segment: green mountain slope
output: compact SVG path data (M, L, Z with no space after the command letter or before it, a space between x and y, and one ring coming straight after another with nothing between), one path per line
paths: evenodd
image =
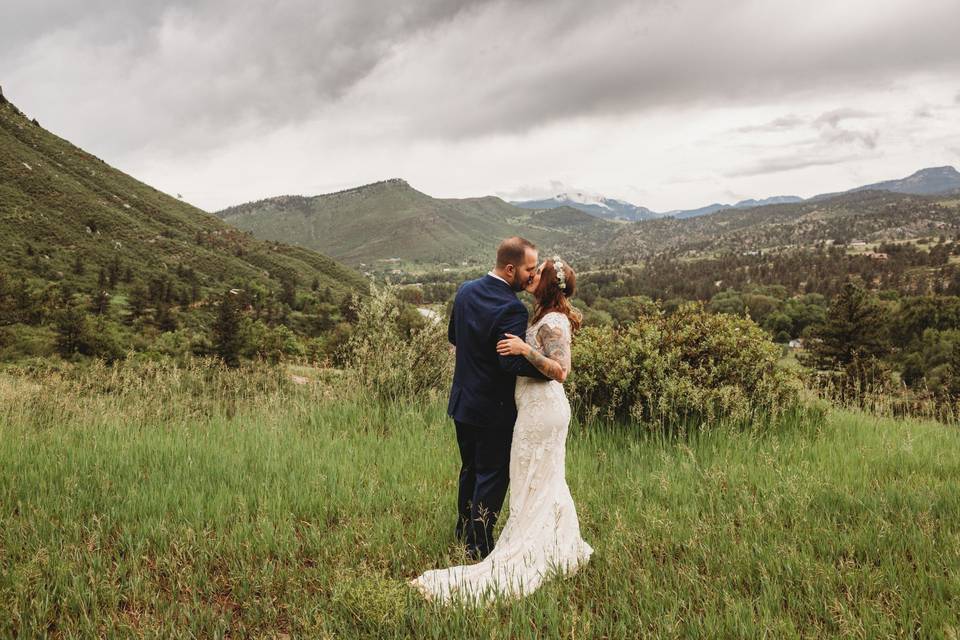
M203 285L232 284L251 279L268 286L279 286L280 278L294 276L302 285L317 277L323 285L344 293L365 283L360 275L331 259L297 247L262 242L211 215L140 182L38 126L8 102L0 106L0 256L0 265L11 275L33 275L27 249L39 258L48 280L69 279L80 285L94 281L100 266L107 267L117 259L141 279L168 271L174 279L176 267L191 268ZM71 276L77 257L85 264L85 278Z
M618 229L617 225L569 208L548 212L523 210L495 197L459 199L437 199L418 191L402 180L392 179L339 192L311 197L283 196L235 206L216 213L224 220L261 238L298 244L333 256L351 264L368 264L397 258L404 261L459 264L464 261L487 264L499 241L509 235L523 235L547 250L567 249L582 254L598 247Z
M271 326L291 313L313 314L321 302L335 307L352 292L367 290L364 277L332 259L301 247L265 242L209 214L134 179L43 128L0 97L0 327L14 325L51 327L57 310L76 305L89 311L97 298L109 298L107 309L101 304L95 313L128 328L122 347L144 332L189 327L202 333L212 319L215 299L229 288L244 289L240 301ZM158 312L164 318L150 328Z

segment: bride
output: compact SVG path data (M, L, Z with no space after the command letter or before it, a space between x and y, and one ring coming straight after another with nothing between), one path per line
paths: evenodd
M525 288L536 300L535 314L524 340L510 334L496 345L499 355L522 355L551 380L518 377L515 392L518 414L513 433L510 463L509 515L493 551L479 563L428 571L409 583L427 598L448 602L455 599L485 601L498 596L520 596L532 593L554 572L573 574L587 562L594 549L581 538L576 510L565 479L565 443L570 415L570 407L562 385L571 369L570 334L580 326L581 316L568 302L575 289L575 272L557 256L540 265L531 281Z

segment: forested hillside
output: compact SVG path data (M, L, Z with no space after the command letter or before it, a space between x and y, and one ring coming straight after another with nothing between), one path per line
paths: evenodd
M340 320L340 307L351 293L366 291L367 284L360 274L321 254L300 247L262 241L190 205L142 183L49 132L4 99L0 108L0 356L45 355L56 346L62 353L86 352L115 357L127 350L150 349L161 335L183 329L164 349L192 348L201 352L212 328L217 302L229 289L238 310L257 320L266 334L283 324L295 335L317 337Z
M953 195L922 196L898 194L885 191L859 191L822 200L770 205L747 209L726 209L713 214L687 219L670 218L640 222L622 227L612 241L610 253L620 261L628 262L666 251L684 253L693 257L724 252L743 252L782 247L803 248L857 242L879 242L945 235L949 237L960 232L960 198Z

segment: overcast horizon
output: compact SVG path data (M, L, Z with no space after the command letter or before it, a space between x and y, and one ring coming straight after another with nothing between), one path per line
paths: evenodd
M808 196L905 176L927 166L960 165L960 51L956 43L960 1L930 0L921 6L901 0L766 3L742 0L660 2L428 1L397 7L396 3L224 0L123 3L13 0L0 8L0 84L8 98L45 127L140 180L209 211L281 194L316 195L398 176L434 197L498 196L511 200L551 197L563 191L593 192L662 211L780 195Z

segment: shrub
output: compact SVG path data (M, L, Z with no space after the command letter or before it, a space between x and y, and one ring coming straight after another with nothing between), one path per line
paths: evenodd
M213 349L205 332L183 328L173 331L160 333L144 349L147 353L160 355L171 358L178 363L184 363L190 361L194 356L212 354Z
M275 365L286 358L302 357L306 352L294 332L284 325L268 326L261 320L257 320L250 323L245 328L246 335L244 355L255 359L262 358Z
M359 385L381 400L415 400L448 390L452 373L453 358L447 338L445 322L426 322L417 327L410 324L410 313L404 311L404 305L393 293L392 289L383 288L374 291L372 296L361 301L354 300L353 309L357 319L345 347L343 357Z
M607 419L633 419L664 427L695 421L703 425L722 420L754 420L760 417L773 418L799 407L800 384L794 373L776 366L781 350L756 323L747 318L707 312L701 303L685 303L668 316L662 311L644 315L626 328L590 327L578 332L573 345L573 372L567 387L574 409L583 417L600 416Z
M125 358L125 353L124 345L129 343L129 339L120 325L115 322L99 316L93 323L93 332L90 339L91 355L109 362L113 362Z
M31 357L50 357L56 355L55 340L56 334L51 327L44 325L37 326L16 323L8 326L0 326L0 361L6 362Z
M322 349L317 352L317 360L329 361L332 364L339 366L346 366L346 360L349 354L348 346L353 329L353 325L348 322L340 322L335 325L331 331L322 338Z
M56 347L61 356L70 359L78 354L101 358L109 362L121 359L125 356L123 345L129 341L122 328L116 323L100 315L94 322L80 306L71 305L54 313L54 325L56 332Z

